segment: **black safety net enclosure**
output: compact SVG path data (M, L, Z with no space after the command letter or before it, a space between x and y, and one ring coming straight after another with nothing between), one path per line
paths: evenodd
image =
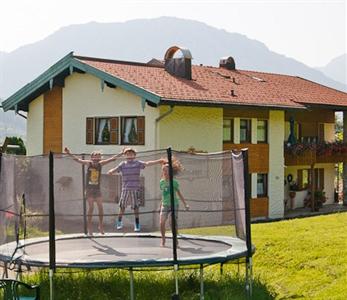
M250 229L247 151L196 154L174 151L170 149L132 153L131 155L79 154L53 153L32 157L2 154L0 180L0 259L6 266L19 265L46 267L53 271L57 268L128 268L184 266L193 265L203 266L216 263L223 264L240 258L249 263L253 250L251 242ZM184 233L188 229L200 229L221 226L218 236Z

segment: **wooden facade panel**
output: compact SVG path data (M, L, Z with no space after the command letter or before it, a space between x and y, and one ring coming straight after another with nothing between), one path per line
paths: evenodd
M268 217L268 213L269 201L268 197L264 197L262 198L257 198L251 199L251 203L250 201L251 207L251 216L252 218L257 217Z
M302 122L301 125L301 136L304 137L313 137L317 136L318 138L319 124L315 122L308 123L310 122Z
M320 123L335 123L335 114L333 110L313 109L314 110L300 111L291 111L293 112L287 111L285 113L285 121L289 121L292 116L296 122L306 122L306 123L310 122L315 123L319 122Z
M60 87L54 86L52 90L45 93L44 96L44 122L43 151L45 153L49 153L49 151L58 152L62 152L62 88Z
M226 108L224 109L223 110L223 116L227 118L252 118L265 119L269 119L269 110L265 109L246 109L248 110L242 109L230 109Z
M249 172L252 173L268 173L269 171L269 145L267 144L240 144L224 143L223 148L223 150L240 150L246 148L250 149L249 150Z
M285 164L286 166L303 165L310 165L316 162L316 156L314 151L307 150L305 151L299 155L295 155L287 153L284 154Z

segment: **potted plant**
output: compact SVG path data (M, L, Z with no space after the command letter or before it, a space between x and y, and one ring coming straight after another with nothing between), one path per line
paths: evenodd
M326 199L325 192L322 190L316 190L314 194L315 207L318 211L318 209L323 207L323 203L327 202L326 201Z
M290 205L290 209L293 209L294 207L294 199L296 195L296 191L300 190L299 189L299 188L298 184L294 181L290 183L289 189Z

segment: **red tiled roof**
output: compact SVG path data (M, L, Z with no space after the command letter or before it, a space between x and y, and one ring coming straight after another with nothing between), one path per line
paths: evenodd
M241 70L229 70L222 68L203 66L192 66L192 80L186 79L171 75L162 67L157 67L139 63L130 63L82 57L76 56L75 58L86 64L112 75L160 96L165 101L192 102L208 104L225 104L279 107L298 108L304 108L305 104L320 105L347 106L347 94L301 78L292 76ZM235 91L233 96L231 90Z

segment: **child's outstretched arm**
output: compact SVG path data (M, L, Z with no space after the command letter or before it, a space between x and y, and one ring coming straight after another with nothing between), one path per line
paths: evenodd
M109 175L111 175L115 173L117 168L113 168L111 169L106 173Z
M166 163L166 160L164 159L160 159L156 160L144 162L145 166L151 166L157 164L162 164Z
M123 155L123 152L120 153L115 155L107 159L103 160L102 159L99 163L102 165L104 165L110 162L114 161L118 158Z
M82 164L88 164L92 161L88 160L84 160L72 154L71 154L70 150L66 147L64 148L64 152L70 156L74 160L77 162L81 163Z
M124 163L120 163L119 165L111 169L106 173L109 175L111 175L117 172L120 172L122 169Z
M185 200L181 192L179 191L181 190L177 190L177 194L182 202L183 202L184 205L186 210L189 210L190 207L189 206Z

